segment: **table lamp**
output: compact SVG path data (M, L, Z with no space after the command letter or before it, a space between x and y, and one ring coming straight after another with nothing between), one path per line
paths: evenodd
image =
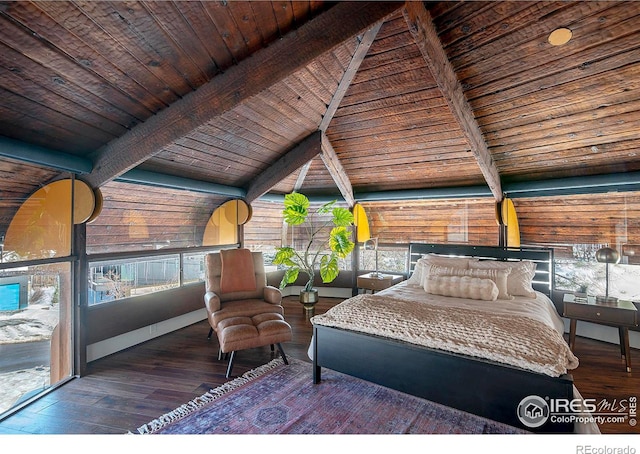
M375 271L369 274L372 278L378 278L382 276L378 273L378 238L370 238L364 242L364 250L375 250Z
M596 301L600 303L613 303L617 302L617 298L613 297L609 297L609 264L618 262L620 257L618 251L612 248L608 247L604 247L597 251L595 257L598 262L606 264L606 288L604 297L600 296L596 296Z

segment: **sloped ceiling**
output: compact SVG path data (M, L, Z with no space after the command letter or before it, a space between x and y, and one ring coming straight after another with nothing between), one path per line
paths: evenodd
M453 189L499 198L517 185L615 175L617 181L636 182L640 163L640 2L416 2L116 1L1 2L0 7L0 156L0 218L9 219L18 202L66 168L77 169L78 176L97 188L113 181L141 181L161 185L190 185L226 197L258 198L266 193L283 194L296 188L311 195L342 195L350 203L371 194ZM571 28L573 39L558 48L547 43L548 33L559 27Z

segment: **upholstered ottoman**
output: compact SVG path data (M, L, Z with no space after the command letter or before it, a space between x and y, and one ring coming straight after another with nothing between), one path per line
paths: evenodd
M288 364L287 358L280 343L292 340L292 332L291 327L279 313L265 313L251 317L243 316L231 317L220 321L216 326L216 330L220 345L220 352L225 353L231 352L226 377L229 378L233 365L234 356L236 351L276 344L284 362Z

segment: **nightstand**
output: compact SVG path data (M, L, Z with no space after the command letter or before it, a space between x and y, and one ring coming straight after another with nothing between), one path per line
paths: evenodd
M368 274L361 275L357 277L357 287L366 290L371 290L372 294L376 291L383 290L402 281L403 277L402 275L380 274L380 273L376 276L372 273L366 273Z
M563 299L564 305L563 315L570 319L569 348L573 350L575 343L576 327L578 319L579 320L611 326L617 327L619 331L620 346L622 356L625 360L627 373L631 371L630 353L628 328L637 326L638 322L637 309L632 302L620 300L614 303L597 303L593 297L578 297L572 294L565 294Z

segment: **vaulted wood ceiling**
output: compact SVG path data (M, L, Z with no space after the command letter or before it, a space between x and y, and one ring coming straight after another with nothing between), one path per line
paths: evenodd
M295 188L311 195L342 195L350 204L367 195L402 191L459 190L501 198L503 193L533 182L612 175L637 185L640 158L640 2L487 2L155 1L0 2L0 212L3 221L9 220L23 199L68 167L96 188L118 180L170 186L190 185L224 197L244 197L251 202L266 193L287 193ZM551 31L566 26L574 35L567 45L555 47L546 41Z

